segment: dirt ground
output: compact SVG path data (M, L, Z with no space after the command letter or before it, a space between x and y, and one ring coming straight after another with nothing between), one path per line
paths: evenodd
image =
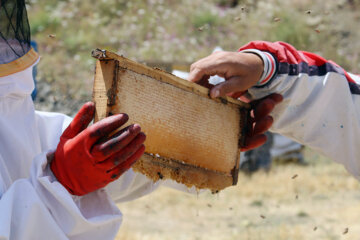
M321 239L340 240L360 239L360 186L359 182L347 174L343 167L324 158L307 149L304 154L309 165L301 166L292 164L282 165L274 165L270 173L260 172L250 177L240 173L238 185L227 189L215 195L208 192L192 195L163 187L147 196L132 202L120 204L119 207L124 215L124 221L116 240L171 240L175 239L194 240L230 240L235 239L256 240L260 239L275 240Z

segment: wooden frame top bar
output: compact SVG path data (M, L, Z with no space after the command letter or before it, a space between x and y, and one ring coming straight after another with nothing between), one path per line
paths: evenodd
M210 93L209 89L200 85L180 78L159 68L154 68L148 67L134 61L128 59L106 50L94 49L91 56L99 60L117 60L119 64L119 67L125 68L142 74L156 79L163 82L166 82L183 89L194 93L204 97L210 98ZM212 99L212 100L226 104L229 103L237 105L246 108L250 108L249 104L230 97L225 96L220 98Z

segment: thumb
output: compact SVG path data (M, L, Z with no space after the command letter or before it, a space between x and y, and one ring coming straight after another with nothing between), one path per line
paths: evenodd
M237 99L244 95L246 92L247 91L242 91L240 92L234 92L227 94L229 96L233 98Z
M251 83L246 83L248 82L244 81L243 77L237 76L235 76L230 78L224 82L221 83L212 88L210 92L210 95L212 98L223 97L229 94L236 92L243 92L245 91L252 86Z
M92 102L86 102L78 112L70 124L67 128L62 135L62 137L71 138L75 137L77 135L85 129L93 119L95 111L95 104Z

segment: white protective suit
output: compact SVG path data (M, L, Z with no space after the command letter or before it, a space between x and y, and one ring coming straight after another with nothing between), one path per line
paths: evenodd
M128 201L148 193L157 188L159 182L154 184L141 174L135 174L131 169L122 175L118 180L108 185L105 189L101 189L81 197L70 195L66 189L56 180L49 168L49 161L58 143L60 136L72 119L62 114L35 111L30 95L34 87L32 75L32 67L38 60L38 55L31 49L26 55L10 63L0 65L0 219L0 240L15 239L39 240L90 239L113 239L117 233L122 220L122 215L114 202ZM171 183L172 187L187 191L186 187Z
M255 49L270 53L276 58L276 75L261 87L254 87L249 90L250 96L254 99L259 99L273 93L281 93L285 99L273 110L274 123L270 130L288 137L321 153L339 163L343 164L348 171L355 177L360 180L360 82L360 77L347 72L333 62L324 59L312 53L297 50L290 45L282 42L271 43L262 41L254 41L240 48L240 52L246 49Z

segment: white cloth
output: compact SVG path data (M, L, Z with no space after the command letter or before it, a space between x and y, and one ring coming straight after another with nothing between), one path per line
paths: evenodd
M343 164L348 171L360 181L360 94L353 94L350 90L349 83L344 75L337 72L329 72L321 76L308 74L307 72L296 74L279 74L267 85L261 88L253 88L248 91L253 99L259 99L271 93L281 93L284 97L283 102L276 107L273 112L274 123L270 130L273 132L286 136L321 153L339 163ZM359 78L354 75L350 75L357 84L360 84Z
M113 239L116 235L123 217L114 202L126 201L139 197L156 189L160 183L154 184L143 176L130 170L105 189L99 190L81 197L70 195L64 187L58 182L49 169L48 161L57 145L62 132L72 119L62 114L39 112L35 111L30 95L34 87L32 76L32 66L24 71L5 77L0 78L0 229L0 240L34 239L38 240L59 239Z
M295 151L298 151L302 149L302 145L282 135L276 134L274 134L273 137L273 144L270 150L271 156L272 157L278 157L284 154Z

